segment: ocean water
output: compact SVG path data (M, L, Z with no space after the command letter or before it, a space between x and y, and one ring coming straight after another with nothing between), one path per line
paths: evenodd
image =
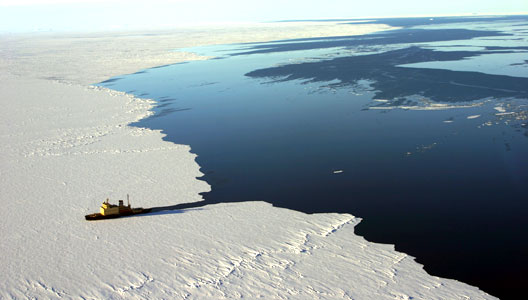
M430 274L459 280L476 286L493 295L506 299L513 298L528 282L528 166L528 17L382 19L374 22L400 26L400 29L361 36L305 39L184 49L218 58L165 66L109 79L99 85L157 100L154 115L133 125L163 130L168 141L190 145L212 191L203 195L205 204L261 200L275 205L308 213L347 212L364 219L355 231L370 241L395 244L397 250L413 255Z

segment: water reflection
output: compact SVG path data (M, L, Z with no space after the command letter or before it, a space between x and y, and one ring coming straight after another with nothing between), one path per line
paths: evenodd
M419 68L405 68L398 65L434 61L454 61L489 53L478 51L435 51L414 46L407 48L370 55L343 57L322 61L287 65L257 70L248 73L245 75L256 78L263 77L278 78L282 80L306 80L312 82L326 82L334 80L339 80L334 86L356 85L359 80L366 79L372 81L372 87L376 90L375 98L393 99L388 105L400 105L408 96L420 95L436 101L449 102L455 102L476 100L488 97L498 98L505 97L526 98L528 94L528 78L520 78L508 76L493 75L482 73Z

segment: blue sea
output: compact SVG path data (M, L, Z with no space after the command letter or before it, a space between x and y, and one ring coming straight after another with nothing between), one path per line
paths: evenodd
M202 178L212 186L212 191L203 194L205 204L259 200L306 213L348 212L363 219L355 232L374 242L394 244L397 250L414 256L429 274L464 281L502 299L514 299L528 284L528 93L528 16L488 17L396 18L363 21L392 25L396 29L364 35L289 40L180 49L214 57L215 59L163 66L109 79L99 85L156 100L155 114L132 125L163 130L168 141L190 145L204 174Z

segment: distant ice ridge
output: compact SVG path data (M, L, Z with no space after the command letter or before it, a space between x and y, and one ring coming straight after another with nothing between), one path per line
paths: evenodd
M489 101L490 100L483 100L472 102L462 103L458 104L448 103L435 102L430 99L422 97L418 95L413 95L404 98L406 99L373 99L374 104L369 105L368 109L373 110L390 110L394 109L411 110L443 110L465 108L471 108L480 106Z
M525 122L528 118L528 113L527 106L523 100L512 98L499 99L489 98L476 100L472 102L464 102L456 104L448 103L438 103L418 95L409 96L404 99L373 99L368 105L367 109L372 110L392 110L396 109L407 110L432 111L456 109L471 109L471 108L488 106L484 111L489 110L489 114L468 114L464 119L471 120L478 119L482 117L485 121L476 127L479 128L502 124L526 128ZM455 122L454 117L441 121L447 124Z
M373 106L369 107L369 109L374 110L389 110L393 109L414 110L445 110L449 109L466 108L475 107L475 105L451 105L440 103L435 103L437 104L432 104L428 106L420 106L416 105L410 106L405 105L395 106Z

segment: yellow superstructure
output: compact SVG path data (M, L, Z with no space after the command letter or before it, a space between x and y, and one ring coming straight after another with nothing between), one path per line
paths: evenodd
M106 201L102 203L101 207L100 208L100 214L104 216L112 215L116 215L124 213L131 211L130 204L126 207L123 203L123 200L119 200L119 205L114 205L109 203L109 199L106 199Z

